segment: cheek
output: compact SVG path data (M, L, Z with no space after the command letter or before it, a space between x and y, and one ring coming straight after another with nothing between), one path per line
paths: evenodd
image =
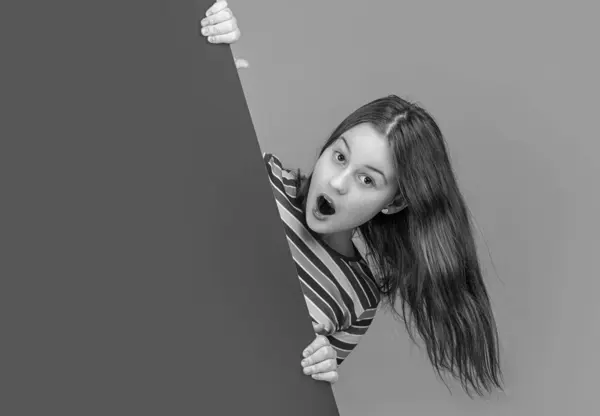
M387 206L392 199L394 194L393 190L389 189L381 190L372 190L357 189L357 190L352 197L351 210L354 216L363 219L370 219Z
M321 159L318 162L315 166L312 173L312 177L314 182L319 183L323 182L328 176L328 173L329 169L327 163Z
M367 220L371 218L381 210L383 206L381 195L370 195L364 192L356 194L351 203L351 211L353 215L356 219L363 220Z

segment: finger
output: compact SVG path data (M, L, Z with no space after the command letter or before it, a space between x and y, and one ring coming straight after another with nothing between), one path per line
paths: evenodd
M229 8L225 8L215 14L208 16L201 20L201 24L204 28L204 26L213 25L235 19L232 12Z
M316 334L325 335L330 333L331 331L331 325L325 323L321 324L317 324L313 323L313 328Z
M226 43L228 44L236 42L240 38L241 34L240 30L238 29L233 32L228 33L221 35L212 35L208 37L208 41L212 43Z
M311 355L320 348L324 346L329 344L329 342L327 338L323 335L317 335L315 338L308 347L304 350L302 355L306 358L307 357Z
M202 28L202 34L206 36L209 35L221 35L228 34L234 32L238 30L237 23L235 18L231 19L233 20L228 20L224 22L216 24L217 25L206 26Z
M226 0L218 0L206 11L206 16L209 16L215 14L224 9L228 7L228 4Z
M237 69L249 68L249 62L243 59L235 59L235 64Z
M337 363L335 359L331 358L326 360L325 360L313 365L304 368L303 370L304 374L309 375L317 374L321 373L325 373L337 370Z
M305 367L330 359L333 359L337 357L336 351L330 345L326 345L319 348L312 354L305 358L301 361L301 365Z
M329 383L333 384L338 381L339 377L339 375L337 371L331 371L331 372L312 374L311 377L316 380L329 382Z

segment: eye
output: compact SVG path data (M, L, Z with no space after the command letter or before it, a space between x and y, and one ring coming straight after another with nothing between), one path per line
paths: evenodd
M338 151L334 151L334 159L339 162L344 162L345 160L345 156L339 152Z
M372 178L371 178L368 176L363 176L361 180L363 184L370 187L375 185L375 183Z

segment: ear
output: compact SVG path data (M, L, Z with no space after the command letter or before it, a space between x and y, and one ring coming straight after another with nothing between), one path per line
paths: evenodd
M398 197L394 200L384 208L381 212L386 215L391 215L401 211L407 208L408 204L404 201L402 201L400 197Z

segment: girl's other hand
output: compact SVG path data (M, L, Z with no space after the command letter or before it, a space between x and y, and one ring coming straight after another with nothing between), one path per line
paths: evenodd
M228 44L232 44L239 40L241 36L241 32L238 26L237 21L226 0L218 0L206 11L206 17L201 20L202 34L207 37L209 42L216 44L224 43ZM236 69L247 68L249 65L247 61L243 59L239 59L235 58Z
M329 332L329 328L322 324L313 323L313 328L318 335L312 343L304 350L303 354L304 358L301 363L305 375L311 375L313 379L317 380L326 381L332 384L336 382L339 378L337 370L337 354L335 350L330 344L328 339L324 334Z

